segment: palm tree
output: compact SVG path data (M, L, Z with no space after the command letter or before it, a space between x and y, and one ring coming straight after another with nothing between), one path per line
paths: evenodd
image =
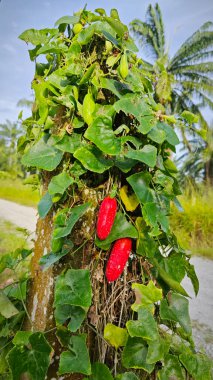
M16 122L12 123L11 121L7 120L4 124L0 124L0 137L3 142L4 140L4 153L7 157L7 171L14 173L16 173L20 170L20 166L19 159L17 151L17 143L18 139L23 133L20 123Z
M188 110L198 115L201 127L207 129L208 125L201 111L203 107L207 106L213 109L213 102L212 98L213 92L213 79L210 77L213 72L213 63L208 59L213 56L213 22L207 22L200 27L195 33L184 42L171 59L166 48L166 43L164 25L160 8L157 3L155 6L149 5L146 16L146 21L144 22L138 19L133 20L130 27L136 37L144 49L145 53L154 60L154 64L144 61L142 70L153 72L156 78L156 96L160 102L166 106L168 111L172 113Z
M182 147L183 153L177 160L177 165L180 161L182 164L179 173L179 180L183 187L187 187L188 183L196 186L196 182L200 182L204 180L207 185L213 186L213 126L210 126L207 133L206 140L204 141L198 137L196 137L190 141L191 148L191 152L186 151L185 147Z

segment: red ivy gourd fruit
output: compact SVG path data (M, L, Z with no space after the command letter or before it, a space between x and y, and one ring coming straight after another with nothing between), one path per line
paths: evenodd
M109 259L107 263L106 272L106 277L108 282L111 282L117 280L123 271L124 269L130 254L132 247L132 240L129 238L121 238L116 241L113 246Z
M107 197L102 201L102 202L99 210L97 224L97 235L100 240L103 240L107 238L110 233L111 230L115 219L117 208L117 202L115 198Z

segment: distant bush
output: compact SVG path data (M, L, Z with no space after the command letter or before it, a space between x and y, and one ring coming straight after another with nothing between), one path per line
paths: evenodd
M181 204L184 210L183 212L179 211L173 205L171 217L170 217L172 229L176 235L180 244L186 249L202 254L213 257L213 244L212 240L213 222L213 190L210 188L201 187L198 191L193 191L189 193L186 192L180 199Z
M27 184L25 185L21 179L15 178L13 177L9 174L5 172L0 172L0 194L0 198L15 202L21 204L29 206L36 206L40 199L38 190L33 190L31 185ZM5 173L4 177L1 173Z
M0 179L13 179L13 175L12 174L5 171L1 171L0 169Z

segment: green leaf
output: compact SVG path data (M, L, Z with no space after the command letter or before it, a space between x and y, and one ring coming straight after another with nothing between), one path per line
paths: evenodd
M179 140L173 128L167 124L162 122L157 122L156 124L151 130L148 134L148 138L158 143L159 144L161 144L166 140L172 145L174 146L178 144L179 144Z
M169 296L169 301L168 303L166 299L161 300L160 309L160 317L164 320L171 320L179 323L181 327L185 330L186 333L190 335L192 332L191 323L189 315L189 303L187 299L181 295L176 293L171 293Z
M168 353L170 346L170 342L163 339L159 337L157 340L149 341L148 343L149 347L148 348L147 359L147 363L151 364L160 361L162 361L167 353Z
M60 163L63 156L63 152L62 152L45 142L43 138L41 138L38 142L29 149L23 156L21 161L23 165L37 167L35 168L43 169L49 171L53 171L58 165Z
M78 269L78 270L73 269L69 269L65 274L62 274L57 277L55 291L54 307L57 309L63 307L63 305L71 305L83 307L90 307L91 303L92 292L91 288L90 279L90 275L89 270Z
M122 24L119 20L115 20L114 18L110 17L105 17L105 19L114 30L115 30L119 37L123 37L125 32L128 32L128 29L126 25Z
M104 339L105 339L113 346L117 349L122 346L125 346L128 336L127 330L125 328L121 328L114 325L108 322L104 329Z
M44 380L50 363L50 358L51 348L47 341L42 333L38 332L30 334L28 344L23 346L16 346L8 353L7 358L13 376L13 380L20 380L22 374L27 373L29 374L32 380ZM25 343L27 338L25 336Z
M58 141L57 142L57 138L54 136L52 136L52 139L55 140L56 144L55 142L54 147L60 150L61 151L71 153L73 154L81 145L81 134L76 133L72 133L70 136L66 134L63 138Z
M64 16L60 18L55 22L55 26L62 24L74 24L79 22L80 17L78 16Z
M7 268L13 269L17 264L18 262L19 261L15 251L11 254L4 254L0 256L0 273L1 273Z
M103 88L107 89L117 96L118 98L122 98L126 93L131 91L128 85L125 84L115 80L103 77L101 77L100 80L100 84L101 88Z
M114 37L108 32L106 31L102 31L102 33L106 38L108 40L117 47L119 48L119 44L118 40Z
M166 193L173 195L173 189L174 179L170 176L163 173L162 172L161 170L157 170L154 175L153 180L155 183L159 184L165 189Z
M37 54L35 55L38 55L50 53L59 54L63 51L66 51L68 46L64 45L60 47L59 47L56 45L47 44L43 46L37 50Z
M23 281L21 283L21 281L17 284L12 284L8 286L4 289L4 294L9 297L12 298L17 299L21 301L26 299L27 285L27 280L25 280Z
M145 220L141 217L137 217L136 222L136 226L139 233L139 238L136 245L136 250L137 254L142 256L146 256L150 258L154 256L157 251L158 248L156 243L152 236L149 235L149 229L146 225Z
M94 146L89 145L86 147L82 147L76 150L74 154L74 157L78 159L85 168L93 172L100 173L102 173L107 170L112 166L113 162L105 158L101 151L97 148Z
M39 30L33 29L29 29L25 31L20 35L19 34L19 38L27 43L30 43L34 45L38 45L47 43L49 41L50 37L52 37L58 33L58 30L56 29L49 29L48 28Z
M132 136L126 135L128 136L122 136L121 138L122 144L124 144L130 142L134 145L136 149L140 149L140 148L142 144L141 140L139 138ZM129 128L125 126L127 125L121 125L119 128L123 126L126 128ZM129 129L128 130L129 132Z
M119 168L122 172L126 173L132 169L137 163L135 160L131 159L129 159L121 155L119 156L117 156L115 160L114 165Z
M15 315L19 313L19 311L13 304L5 294L1 291L0 292L0 314L4 317L8 319Z
M73 246L73 244L70 240L69 243L69 248L63 247L62 251L54 253L55 252L51 252L41 257L40 261L39 259L39 264L42 268L43 271L47 270L49 267L57 262L63 257L69 253Z
M132 372L125 372L125 373L117 375L115 379L116 380L139 380L139 378Z
M64 306L60 305L60 307L56 307L55 314L54 312L56 322L61 325L65 323L68 319L70 321L69 322L67 326L70 331L72 332L76 332L80 327L86 316L86 310L79 306L75 306L66 304L62 305Z
M157 234L158 236L158 222L164 232L168 232L169 228L169 222L167 217L165 214L165 210L160 209L155 202L147 202L143 207L143 211L142 209L144 219L147 225L157 230L156 236ZM153 236L155 236L155 234L153 231Z
M141 307L146 307L153 304L158 301L162 300L162 289L157 288L154 284L153 281L149 281L148 285L139 284L135 283L132 284L132 288L135 292L136 296L136 301L131 307L134 311L138 311Z
M161 123L160 128L164 131L166 135L166 139L169 143L170 144L174 146L179 144L180 143L179 139L177 135L172 127L165 123Z
M65 226L60 227L56 227L53 232L53 238L59 239L58 238L64 237L70 234L73 228L76 223L83 215L86 212L90 205L90 203L86 203L81 205L73 207L74 208L70 209L70 214L66 222Z
M181 117L185 119L189 124L197 123L199 120L199 116L192 113L186 110L181 113Z
M59 342L61 346L68 348L70 343L70 339L73 335L65 326L59 325L58 325L56 335Z
M196 380L211 380L212 378L211 376L212 362L210 358L203 354L196 354L190 353L187 351L186 353L182 353L179 357L180 360L191 376Z
M83 75L79 83L79 87L80 86L88 82L91 77L93 73L95 68L96 68L96 63L95 63L91 65Z
M98 247L105 250L109 249L111 243L118 239L128 237L137 239L136 238L138 237L138 233L135 227L126 220L125 216L121 212L117 212L113 226L109 235L106 239L102 241L97 238L95 242Z
M28 345L30 336L33 334L31 331L18 331L13 339L13 344L17 346L18 345L23 345L21 346L26 345L26 346Z
M59 370L59 374L72 373L81 373L86 375L90 375L91 373L91 366L88 352L86 344L86 335L84 334L83 334L75 336L71 336L69 344L69 351L66 351L62 353L60 357Z
M70 172L74 178L78 180L80 176L82 176L85 172L86 174L86 170L81 164L81 163L77 160L76 159L70 170Z
M128 183L130 184L134 191L137 197L141 204L147 203L148 202L152 202L154 198L153 195L153 191L149 188L149 184L151 180L151 175L147 172L142 172L134 174L127 178Z
M183 295L188 297L188 295L187 293L180 283L172 278L160 265L155 257L154 256L151 260L158 270L158 276L173 290Z
M183 370L177 357L173 355L170 355L168 354L165 359L163 369L158 372L158 376L159 380L163 380L174 379L183 380L185 379L185 375Z
M157 153L157 148L152 145L145 145L142 149L138 150L129 150L125 155L126 157L137 160L144 163L150 167L154 167L156 165Z
M135 337L133 338L129 337L126 345L124 348L122 355L122 363L125 368L130 368L143 369L150 374L153 370L155 365L153 364L148 364L146 360L148 350L146 344L143 339Z
M140 118L140 125L137 127L142 134L146 134L153 128L156 123L156 119L155 119L154 115L148 115Z
M105 364L96 362L92 364L92 375L90 376L90 380L113 380L113 376L112 376L110 371L108 367Z
M116 155L120 153L121 149L121 139L115 136L115 135L112 128L112 120L111 118L102 116L103 117L97 117L94 121L87 129L84 136L89 140L91 141L103 152L110 155Z
M81 31L77 36L77 41L78 41L80 45L84 45L88 44L91 40L95 32L95 28L96 28L95 24L91 24L86 28Z
M164 164L165 168L170 172L173 173L177 173L178 171L177 167L176 166L173 161L169 160L171 159L166 159L163 164Z
M161 144L165 141L166 137L166 133L161 129L158 127L158 123L156 126L154 126L148 134L147 137L153 141L159 144Z
M128 332L131 337L140 337L144 339L145 340L157 340L159 337L157 326L156 322L152 314L148 309L140 307L137 311L138 313L138 320L129 320L126 324L128 331Z
M43 197L41 199L38 204L38 211L39 217L43 219L48 213L53 205L52 198L48 191L47 191Z
M143 116L146 116L151 114L151 109L149 105L141 98L138 95L134 94L127 94L115 103L114 102L114 107L117 113L121 111L123 111L126 115L130 114L136 117L139 122ZM140 130L140 127L137 128Z
M69 176L66 172L63 172L53 177L52 178L50 182L48 187L48 191L50 195L59 194L63 194L68 187L74 182L73 178Z
M142 256L146 256L150 258L154 256L157 250L157 245L154 239L149 235L148 231L143 231L141 234L139 231L139 238L137 244L137 254Z
M190 279L192 283L194 289L195 295L197 295L199 291L199 281L195 271L194 265L192 265L189 261L185 261L185 267L187 275Z
M181 253L178 253L174 252L170 254L168 258L165 258L162 260L163 268L173 279L180 283L183 279L185 275L185 264L186 262L185 257L183 257Z

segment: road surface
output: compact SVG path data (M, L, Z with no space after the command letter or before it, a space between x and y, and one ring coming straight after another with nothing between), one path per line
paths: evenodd
M20 205L16 203L9 201L1 199L0 200L0 218L9 221L14 224L18 226L18 227L25 228L31 232L34 232L36 228L37 213L36 209L31 207Z
M203 347L212 358L213 356L213 305L212 288L213 266L213 260L205 259L201 257L195 256L191 260L192 264L194 264L200 283L200 290L198 295L196 298L194 295L190 280L186 277L182 283L189 294L192 297L189 302L190 312L191 320L192 318L193 333L195 340L199 347ZM32 232L35 232L37 213L36 209L29 207L16 204L16 203L0 199L0 218L3 219L8 220L20 227L25 228Z

